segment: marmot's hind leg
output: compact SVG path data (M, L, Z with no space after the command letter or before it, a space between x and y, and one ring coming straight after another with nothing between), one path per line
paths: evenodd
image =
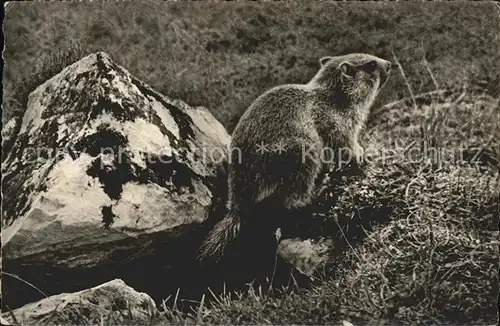
M283 201L284 208L288 210L293 210L302 208L310 205L312 201L317 179L321 168L321 159L319 151L310 152L306 152L303 146L295 146L288 149L283 158L284 159L281 175L282 179L278 187L278 190Z
M255 204L275 205L278 208L293 209L303 207L309 205L312 199L315 186L316 180L320 172L322 162L319 149L312 151L307 151L307 147L301 143L308 143L305 141L296 140L292 143L286 144L283 151L268 152L264 156L260 157L260 162L253 167L256 169L255 173L258 177L253 181L255 190ZM247 185L248 189L253 185Z

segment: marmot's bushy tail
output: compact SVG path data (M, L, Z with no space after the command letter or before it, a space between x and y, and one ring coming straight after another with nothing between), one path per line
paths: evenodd
M202 244L199 257L201 261L210 258L217 261L221 259L224 254L224 250L228 244L230 242L235 239L239 232L241 220L239 212L234 209L230 209L226 216L216 224Z

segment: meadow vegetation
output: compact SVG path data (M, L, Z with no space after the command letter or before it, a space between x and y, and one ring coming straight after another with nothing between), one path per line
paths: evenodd
M12 8L5 19L4 121L23 114L29 92L40 83L85 54L102 50L134 74L169 96L180 98L192 105L204 105L231 131L243 111L263 91L277 84L306 82L316 73L320 56L359 52L368 52L399 63L377 101L363 140L368 157L364 176L334 183L320 200L322 214L336 223L339 254L310 289L274 290L249 288L245 293L207 294L199 308L188 314L178 311L176 300L165 300L162 316L151 318L153 324L242 324L325 324L348 320L356 324L495 324L497 320L500 198L500 8L492 3L337 3L329 2L265 3L140 3L20 3ZM447 160L438 159L428 148L444 149Z
M345 54L351 52L368 52L392 61L392 52L399 58L416 93L435 89L435 84L427 70L432 70L440 86L483 91L496 95L499 91L500 51L498 10L494 4L414 3L340 3L330 2L310 3L306 2L292 3L189 3L183 2L163 3L147 1L138 4L133 2L71 3L18 3L10 10L4 22L5 39L4 104L4 118L11 118L17 101L24 105L23 93L29 92L42 79L50 77L60 66L54 57L64 57L68 63L81 55L103 50L133 74L168 95L185 100L188 104L206 106L231 131L241 114L256 97L270 87L286 83L305 83L316 73L320 56ZM380 97L380 104L409 95L400 75L394 74Z

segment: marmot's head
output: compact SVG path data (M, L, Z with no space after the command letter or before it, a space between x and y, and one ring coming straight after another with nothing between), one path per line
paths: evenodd
M359 53L348 54L348 55L329 57L324 57L320 59L321 68L311 82L317 84L321 87L326 87L339 100L343 99L347 101L346 105L361 105L368 108L373 102L380 89L388 79L391 68L391 62L372 55Z

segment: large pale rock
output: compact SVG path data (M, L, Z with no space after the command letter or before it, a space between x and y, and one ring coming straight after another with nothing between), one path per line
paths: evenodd
M4 259L15 259L35 255L54 264L68 267L97 264L106 259L116 248L113 244L123 239L172 229L181 225L202 222L211 200L210 182L229 142L229 136L223 127L209 112L202 108L192 108L180 101L167 98L132 76L103 53L95 53L68 67L36 89L29 97L28 105L16 142L2 165L3 174L4 218L10 225L1 232Z
M163 299L183 281L200 278L194 275L198 247L210 227L205 221L212 205L214 186L220 182L220 163L225 157L230 138L223 126L205 108L189 106L180 100L174 100L160 94L115 63L104 53L94 53L67 67L30 94L25 114L11 139L15 140L2 162L3 181L2 185L3 199L2 234L3 270L26 280L48 294L77 291L119 277L140 291L157 291L155 299ZM2 304L8 304L11 309L40 298L40 293L30 286L11 277L4 277ZM226 182L223 176L223 192Z
M37 302L31 303L10 312L3 313L4 323L12 324L16 322L22 325L72 325L95 324L122 324L126 322L136 324L149 324L159 313L155 306L153 299L147 294L138 292L128 286L120 279L116 279L89 289L73 293L64 293L48 297Z

